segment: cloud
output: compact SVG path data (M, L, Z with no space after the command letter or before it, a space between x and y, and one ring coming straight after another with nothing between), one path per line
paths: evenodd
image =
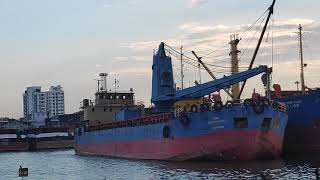
M123 62L125 63L136 62L134 63L139 62L148 62L150 58L150 56L117 56L112 58L114 63L118 63Z
M160 42L164 42L179 51L180 46L183 45L186 50L184 53L187 57L195 58L189 51L194 50L207 63L226 67L230 67L230 45L229 43L231 34L236 33L242 38L239 44L239 49L243 52L239 55L241 58L240 62L242 67L248 67L260 35L261 29L256 25L249 29L250 24L227 25L223 24L218 25L202 22L190 22L178 25L176 28L178 35L163 39L142 41L121 43L121 48L128 48L132 50L136 56L133 58L139 59L140 55L146 57L143 59L150 60L151 49L155 51ZM296 32L298 31L298 24L302 24L304 29L307 33L304 43L306 47L309 46L309 51L313 52L313 59L305 52L306 60L312 67L306 74L310 79L315 80L313 76L319 69L319 63L315 60L320 59L320 52L316 49L319 39L320 27L320 23L311 19L295 19L278 20L274 22L273 31L267 31L255 62L256 66L262 64L270 66L272 65L271 59L272 55L272 45L273 47L273 55L275 71L274 72L275 81L282 82L288 80L294 82L298 78L299 67L298 40ZM195 68L186 64L186 82L194 82L197 76ZM230 68L221 68L210 66L210 69L219 77L230 74ZM177 57L173 56L168 52L174 60L173 63L175 71L179 71L180 65ZM291 83L284 83L287 88L291 87ZM283 67L288 67L288 70L283 71ZM123 59L129 61L128 57ZM273 45L271 38L273 35ZM206 80L211 80L208 76ZM213 52L212 54L208 55L209 52ZM314 82L312 85L315 86Z
M194 8L194 7L202 5L208 3L208 0L188 0L188 7L190 8Z
M152 49L154 48L156 44L158 44L159 41L157 40L153 40L155 41L144 41L134 42L124 43L120 43L120 48L124 48L137 49Z
M151 69L146 67L128 67L130 68L125 68L117 69L109 73L115 75L120 75L128 77L128 76L132 77L133 76L145 76L151 74Z
M189 49L191 49L203 52L210 52L213 50L218 49L214 54L214 56L224 56L228 55L229 47L230 35L234 33L239 34L241 41L239 47L243 52L247 48L246 53L251 56L251 51L255 48L261 31L261 26L260 28L256 25L249 29L251 25L247 24L233 25L225 25L221 24L217 25L213 25L208 23L194 22L189 22L177 26L177 29L180 35L162 40L153 40L125 43L120 44L121 47L129 48L139 52L156 48L161 41L165 42L173 47L178 47L182 44ZM278 54L285 53L285 49L288 53L288 49L297 46L297 33L298 29L297 24L303 24L304 29L310 33L308 36L312 37L315 33L320 33L320 24L314 20L310 19L289 19L276 21L274 23L273 33L270 31L266 31L265 38L261 46L261 52L264 48L271 49L271 38L273 35L274 41L273 45ZM312 44L317 42L308 42Z
M295 27L299 24L307 25L311 25L311 24L315 23L315 20L310 19L296 18L292 18L294 19L280 20L276 21L275 24L277 26L282 27L287 25L291 25Z

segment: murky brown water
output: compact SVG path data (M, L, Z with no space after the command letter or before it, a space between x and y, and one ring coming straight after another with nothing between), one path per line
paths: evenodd
M74 154L74 150L65 150L61 151L28 152L14 153L0 153L0 180L22 179L18 177L18 169L20 165L29 168L29 177L23 178L26 180L62 180L64 179L85 180L122 179L152 180L157 179L246 179L262 179L262 174L269 179L315 179L315 168L320 166L320 158L315 158L292 161L284 160L262 161L240 162L185 162L179 163L155 161L144 161L99 157L78 156Z

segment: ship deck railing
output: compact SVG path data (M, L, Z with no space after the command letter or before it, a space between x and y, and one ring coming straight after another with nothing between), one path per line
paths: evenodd
M71 132L70 128L64 127L50 127L48 128L34 128L25 130L25 133L30 134L37 134L46 133L61 132Z
M164 114L159 114L140 118L136 118L127 120L114 122L105 124L90 126L87 128L85 128L85 131L96 131L109 129L120 128L128 127L141 126L147 125L164 123L168 122L171 118L172 117L172 113L162 113Z
M154 124L165 123L167 122L173 117L174 113L164 113L162 114L158 114L139 118L135 118L121 121L111 122L113 123L102 124L90 126L85 126L85 131L96 131L109 129L120 128L128 127L141 126ZM286 107L285 103L278 102L274 101L270 101L270 105L280 111L285 112L286 112ZM236 103L233 105L238 106L242 106L245 104L241 103ZM211 111L214 110L210 107L207 111Z

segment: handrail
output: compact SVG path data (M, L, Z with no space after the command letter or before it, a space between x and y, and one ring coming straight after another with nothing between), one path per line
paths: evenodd
M105 124L90 126L87 129L86 127L86 131L97 131L102 130L119 128L130 127L140 126L147 125L164 123L168 122L171 119L172 115L171 113L163 113L165 114L160 114L156 115L148 116L140 118L129 119L124 121L119 121Z

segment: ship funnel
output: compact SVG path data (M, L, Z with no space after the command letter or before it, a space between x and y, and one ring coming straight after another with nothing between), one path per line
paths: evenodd
M175 92L173 76L173 72L172 63L171 57L167 56L165 52L165 44L162 42L159 46L158 52L153 56L152 75L152 98L151 100L155 107L155 111L158 112L168 112L172 105L169 103L162 103L157 101L157 99L161 96L166 96L174 94Z

